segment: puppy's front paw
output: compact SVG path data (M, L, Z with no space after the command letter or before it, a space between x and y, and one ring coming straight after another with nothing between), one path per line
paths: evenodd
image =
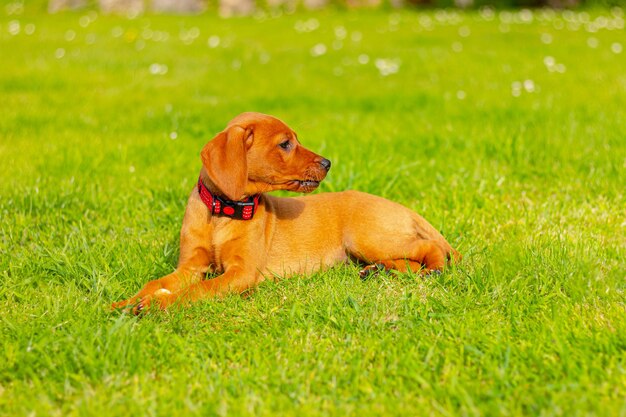
M139 298L136 296L129 299L113 303L112 302L111 309L112 311L119 310L123 311L127 311L129 310L138 302Z
M141 298L132 309L132 314L137 315L144 314L153 309L157 309L164 310L176 301L177 295L164 288L162 288L149 295Z
M173 302L168 299L172 294L168 289L160 289L151 294L142 296L136 295L133 297L123 301L112 303L111 310L115 311L116 310L125 313L130 313L134 315L139 315L148 310L152 305L156 305L163 309L164 309Z

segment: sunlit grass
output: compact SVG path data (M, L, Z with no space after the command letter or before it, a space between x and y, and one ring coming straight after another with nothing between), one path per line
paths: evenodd
M7 415L399 415L617 415L626 414L625 208L626 126L626 60L623 11L557 12L339 12L223 20L210 16L148 16L131 20L92 13L41 15L27 12L0 16L0 323L0 413ZM250 298L230 297L140 319L108 312L109 303L131 295L148 280L172 271L177 259L177 238L187 196L198 175L200 147L237 114L248 109L277 115L294 128L305 145L331 159L334 165L320 191L360 189L404 203L429 219L466 256L460 266L438 277L386 276L361 282L356 267L347 266L311 276L263 284Z

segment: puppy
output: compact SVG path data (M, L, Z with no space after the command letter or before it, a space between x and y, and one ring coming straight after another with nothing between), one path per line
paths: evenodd
M127 300L113 304L113 308L129 309L136 314L151 307L165 308L177 301L186 303L230 293L242 293L268 278L307 274L351 260L359 261L367 265L361 272L362 276L384 268L405 272L409 270L425 274L442 270L449 259L460 260L460 256L437 230L418 214L398 204L357 190L282 199L265 193L279 189L307 193L316 189L331 167L331 162L303 147L294 131L277 118L259 113L243 113L231 121L226 128L205 145L201 152L202 167L197 185L192 191L187 204L180 236L180 255L177 269L170 274L149 282L134 296ZM213 279L204 279L208 272L221 274Z

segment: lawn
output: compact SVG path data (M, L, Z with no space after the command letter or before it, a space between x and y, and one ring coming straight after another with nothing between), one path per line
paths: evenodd
M119 416L461 415L626 416L626 43L623 9L576 12L327 11L223 20L210 13L199 16L146 16L130 19L85 12L50 15L3 5L0 14L0 409L0 415ZM382 195L422 213L466 256L461 264L438 276L385 275L361 282L354 264L309 276L264 283L250 297L231 296L140 318L109 312L110 303L132 295L147 281L172 271L177 261L179 228L188 194L198 177L200 148L235 115L248 109L277 115L295 129L304 145L330 159L334 165L319 192L355 189Z

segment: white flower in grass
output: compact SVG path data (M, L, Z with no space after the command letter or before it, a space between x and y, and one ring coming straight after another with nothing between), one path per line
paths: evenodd
M551 9L543 9L538 11L539 16L540 20L544 23L553 21L555 17L555 11Z
M462 100L464 100L466 98L466 94L465 91L461 90L458 90L456 94L457 99Z
M367 64L370 60L369 56L366 54L360 54L357 59L359 64L363 65Z
M563 73L567 70L564 64L556 62L555 58L554 58L550 56L546 56L544 59L544 63L546 67L549 72L556 72Z
M346 38L347 34L347 30L343 26L339 26L334 28L334 33L336 38L342 40Z
M313 57L318 57L323 55L327 53L327 49L326 45L322 43L317 44L311 48L310 52Z
M69 42L73 41L76 37L76 32L72 30L69 30L65 32L65 37L64 35L65 40Z
M156 42L160 42L165 40L164 32L160 31L154 31L153 33L152 40Z
M221 40L219 36L213 35L209 37L207 43L210 48L215 48L219 46Z
M528 92L531 93L535 92L535 84L533 80L527 79L528 80L524 80L523 85L524 89Z
M310 18L312 19L307 20L306 24L309 32L317 30L320 26L320 24L318 20L314 18Z
M167 74L168 70L168 69L167 65L158 63L152 63L149 68L149 72L154 75L162 75Z
M463 26L459 28L458 31L459 36L463 37L467 37L470 36L471 32L470 28L467 26Z
M58 59L60 59L64 57L66 52L64 48L58 48L55 52L55 57Z
M522 83L518 81L514 81L511 85L511 93L514 97L518 97L521 96L522 90Z
M182 29L179 33L179 38L184 44L188 45L192 44L195 40L200 34L200 32L199 28L195 27L192 28L188 30L186 30Z
M562 16L565 21L569 22L576 21L576 13L571 10L567 10L567 9L562 12Z
M429 16L425 15L421 15L418 20L420 26L428 30L432 28L432 20Z
M589 37L587 40L587 44L590 48L594 48L594 49L598 47L599 43L598 39L594 37Z
M594 21L594 22L598 29L600 29L607 28L609 21L605 16L598 16Z
M176 140L178 137L178 135L176 131L172 131L171 133L170 131L169 138L172 140Z
M508 24L513 23L513 15L511 12L507 11L501 11L499 14L499 19L501 23L503 23Z
M534 17L533 12L529 9L522 9L519 13L519 17L522 22L525 23L530 23L533 21Z
M302 21L298 20L294 26L294 28L298 33L302 33L311 32L317 30L319 27L319 22L316 18L312 18L307 20Z
M84 28L86 28L91 22L91 20L89 16L87 15L83 15L85 16L81 16L79 20L79 25Z
M589 13L583 11L583 12L578 13L577 17L579 22L584 23L589 22L590 18L590 17Z
M32 35L35 31L36 28L34 24L30 23L28 24L26 24L24 28L24 33L27 35Z
M386 76L397 73L399 71L400 63L400 59L392 59L380 58L375 60L375 65L379 71L382 76Z
M15 1L17 2L12 2L8 3L5 7L5 11L7 15L18 15L22 14L24 10L24 6L22 2L21 2Z
M487 21L491 21L494 19L495 15L493 8L489 7L482 7L480 10L480 14L483 19Z
M8 31L10 35L15 36L19 34L21 30L21 26L19 21L17 20L13 20L9 22L8 27Z
M617 42L616 42L611 45L611 51L616 54L620 54L622 52L623 48L621 44Z
M198 27L192 27L188 32L188 34L190 37L195 39L195 38L199 37L200 33L200 31Z
M553 38L551 34L547 33L543 33L541 36L541 42L545 44L551 44L553 40Z

